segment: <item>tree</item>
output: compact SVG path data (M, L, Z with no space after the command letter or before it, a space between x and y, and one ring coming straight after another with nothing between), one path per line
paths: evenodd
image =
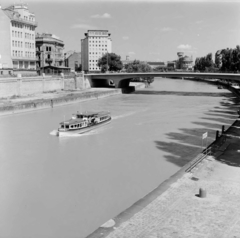
M218 50L215 54L215 65L219 70L221 68L222 64L222 50Z
M195 63L194 69L195 71L198 70L202 72L206 71L210 72L211 71L215 71L213 59L212 61L212 53L210 53L208 54L204 57L196 58Z
M120 71L123 67L122 61L120 56L115 54L116 53L107 53L101 57L98 61L98 67L102 68L101 69L101 72L112 71Z
M130 73L137 72L152 72L152 70L151 66L144 62L142 62L138 60L134 60L134 61L125 65L126 72ZM154 77L138 77L134 78L134 81L147 81L149 84L153 82L154 81Z

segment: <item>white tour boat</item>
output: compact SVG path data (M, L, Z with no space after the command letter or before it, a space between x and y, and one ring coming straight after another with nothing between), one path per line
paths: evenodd
M81 134L99 127L108 123L111 121L111 116L109 112L102 111L100 112L89 112L81 113L77 112L76 114L73 114L72 118L68 120L61 122L59 126L57 135L60 136L70 134Z

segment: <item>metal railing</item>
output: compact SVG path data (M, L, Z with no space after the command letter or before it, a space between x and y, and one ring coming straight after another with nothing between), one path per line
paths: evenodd
M199 164L202 160L208 156L211 156L212 152L212 148L210 147L207 148L203 150L203 151L198 158L194 161L193 162L185 171L186 172L191 172L191 170Z

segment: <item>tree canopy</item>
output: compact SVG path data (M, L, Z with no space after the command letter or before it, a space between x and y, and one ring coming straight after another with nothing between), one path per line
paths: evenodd
M102 68L101 69L101 72L112 71L120 71L123 67L122 61L121 60L121 56L118 55L114 53L107 53L101 57L98 61L98 67Z
M195 63L194 69L196 70L203 71L214 71L214 63L212 57L212 53L207 54L205 57L202 57L196 58Z
M126 72L130 73L135 72L152 72L152 70L151 66L144 62L142 62L138 60L134 60L134 61L129 63L125 65L125 68ZM154 77L141 77L141 80L139 77L137 77L133 80L136 81L141 81L142 78L143 81L147 81L148 83L152 83L154 81Z
M196 70L203 71L209 71L213 72L217 71L224 72L239 72L240 70L240 47L238 44L235 49L230 49L229 48L218 50L215 54L215 62L213 62L212 55L210 52L207 56L203 57L196 58L195 63L194 69Z

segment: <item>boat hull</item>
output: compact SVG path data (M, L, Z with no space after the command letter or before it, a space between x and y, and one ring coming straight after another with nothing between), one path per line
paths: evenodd
M111 122L111 118L107 120L96 124L87 126L88 127L81 128L74 130L70 130L64 131L58 130L57 136L64 136L68 135L81 134L85 133L98 128L110 123Z

